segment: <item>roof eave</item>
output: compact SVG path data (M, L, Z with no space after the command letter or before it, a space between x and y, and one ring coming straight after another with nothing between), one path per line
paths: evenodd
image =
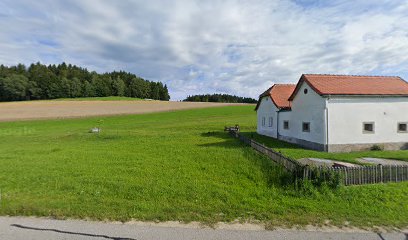
M291 111L291 107L282 107L278 109L280 110L278 111Z
M337 97L408 97L408 94L321 94L321 96L326 97L336 96Z

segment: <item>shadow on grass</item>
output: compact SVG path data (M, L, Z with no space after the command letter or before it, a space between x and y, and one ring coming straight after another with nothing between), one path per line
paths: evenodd
M217 131L213 132L206 132L199 134L203 137L208 137L217 138L225 141L204 144L200 144L197 146L206 147L210 147L233 148L240 149L247 158L247 159L251 161L253 165L259 166L266 180L268 187L281 187L286 186L291 183L292 175L285 170L283 166L281 166L274 162L266 156L257 152L250 147L240 141L232 136L226 132ZM249 137L251 136L245 135Z
M200 134L200 136L205 137L211 137L225 139L231 139L231 137L227 132L219 131L210 131L208 132L204 132Z
M137 240L133 238L131 238L113 237L105 235L93 234L87 233L75 232L60 230L56 229L44 228L31 227L18 224L11 224L11 226L24 229L42 231L47 231L61 233L63 234L76 235L91 237L102 238L116 240Z
M210 131L212 132L205 132L200 134L201 137L211 138L215 138L225 140L221 142L206 143L204 144L198 144L198 146L203 147L212 147L231 148L241 148L245 147L245 145L239 141L238 141L231 136L226 132L214 131Z
M265 145L271 148L281 149L308 150L295 144L290 143L275 139L274 138L260 135L258 133L254 132L241 132L242 135L250 138L256 141L261 143L265 143Z

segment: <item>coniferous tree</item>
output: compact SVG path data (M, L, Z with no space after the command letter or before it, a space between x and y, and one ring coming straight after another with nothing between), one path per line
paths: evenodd
M167 101L171 100L170 99L170 96L169 95L167 86L165 83L164 87L160 88L160 100Z
M167 86L160 82L152 82L141 78L131 73L122 71L100 74L93 72L89 72L86 68L82 68L71 64L62 63L57 65L54 64L46 66L38 62L27 67L23 64L19 64L11 67L0 65L0 101L30 100L78 97L91 97L98 96L102 97L111 96L125 96L139 98L148 98L166 100L170 99Z

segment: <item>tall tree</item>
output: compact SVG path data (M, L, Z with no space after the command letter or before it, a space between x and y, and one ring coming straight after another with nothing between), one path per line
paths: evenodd
M154 82L151 82L150 85L151 90L150 93L150 98L153 99L159 100L160 98L160 89L158 84Z
M118 96L125 96L125 92L126 86L123 80L119 77L118 77L113 81L112 85L113 95Z
M82 96L85 97L94 97L96 96L95 92L95 88L94 87L90 82L86 81L84 83L83 92Z
M70 90L70 97L74 98L83 96L82 95L82 84L80 80L76 77L74 77L70 82L70 86L69 84Z
M41 99L50 99L55 98L53 94L55 94L55 90L56 80L55 82L56 77L46 66L41 64L39 62L31 65L28 70L30 80L36 82L38 87L41 89L40 95Z
M167 85L165 83L164 88L161 84L160 93L160 100L167 101L171 100L170 99L170 97L168 91Z
M98 97L103 97L110 96L112 95L111 86L111 80L109 76L103 75L102 76L98 75L94 75L92 78L92 84L94 87L95 91L95 95Z
M3 101L24 100L26 99L26 94L28 87L28 78L23 75L13 74L12 75L4 78L0 79L0 99Z

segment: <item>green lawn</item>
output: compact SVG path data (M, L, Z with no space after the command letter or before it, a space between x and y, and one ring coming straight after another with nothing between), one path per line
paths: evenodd
M258 142L262 143L269 147L275 149L273 150L279 151L283 154L294 159L309 158L316 158L329 159L347 162L354 163L360 163L356 161L357 158L366 157L371 157L393 159L397 160L408 161L408 150L392 151L366 151L362 152L340 153L330 153L311 150L304 149L296 145L271 138L266 136L260 135L253 131L245 131L245 129L241 134L251 138Z
M283 185L286 174L282 169L222 131L224 126L239 124L244 129L254 132L256 119L252 106L231 106L224 107L149 114L81 119L12 122L0 124L0 188L1 192L0 215L27 215L118 220L132 219L161 221L170 220L213 222L239 220L259 220L273 225L310 224L320 224L329 219L333 224L340 225L347 221L356 226L370 226L375 225L404 227L408 226L408 183L399 183L344 187L335 190L321 189L297 190L291 185ZM89 129L100 124L103 132L99 135L88 133Z

